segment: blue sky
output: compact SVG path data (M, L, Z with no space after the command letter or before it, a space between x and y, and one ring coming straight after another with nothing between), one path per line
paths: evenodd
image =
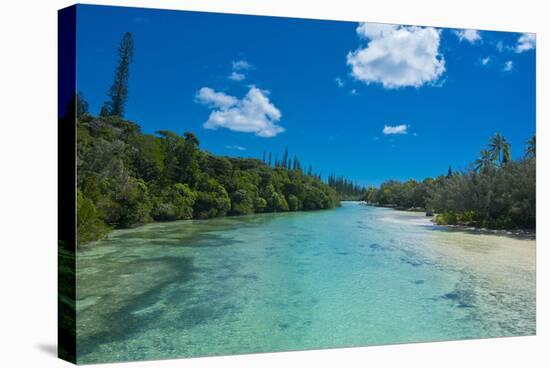
M456 169L464 168L475 159L491 135L499 131L511 142L513 158L522 157L526 140L535 133L535 40L532 34L447 29L238 15L79 5L77 25L77 87L88 100L91 113L97 114L106 96L117 60L116 50L124 32L130 31L134 37L135 56L131 67L126 118L139 124L147 134L158 130L191 131L199 137L203 148L215 154L261 158L264 150L281 155L287 145L291 155L297 155L304 165L312 164L316 172L341 174L363 185L378 184L387 179L420 179L445 173L449 165Z

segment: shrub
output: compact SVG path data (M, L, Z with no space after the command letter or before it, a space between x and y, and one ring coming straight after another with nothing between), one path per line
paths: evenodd
M301 205L298 198L294 195L292 194L288 196L288 200L287 201L289 210L291 211L295 211L299 210Z
M254 202L251 196L247 191L243 189L238 189L231 197L231 214L238 215L250 214L254 212Z
M193 206L196 200L197 196L196 192L192 191L187 184L178 183L163 191L162 196L154 201L152 212L153 219L157 221L167 221L191 219L193 216Z
M85 198L79 189L77 192L77 244L81 244L99 239L105 236L110 230L110 228L104 224L103 220L99 217L96 209L93 203L90 199Z

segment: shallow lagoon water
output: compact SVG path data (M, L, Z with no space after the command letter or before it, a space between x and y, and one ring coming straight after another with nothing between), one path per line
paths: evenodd
M345 202L342 207L332 210L230 217L210 220L150 224L135 229L115 231L107 239L79 249L77 256L77 334L79 363L87 363L358 346L535 334L535 241L505 236L452 230L433 225L424 215Z

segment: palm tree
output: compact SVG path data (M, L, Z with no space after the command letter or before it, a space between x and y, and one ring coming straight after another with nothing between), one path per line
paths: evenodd
M489 150L485 149L484 149L480 151L480 156L474 163L474 167L475 171L484 171L488 168L492 166L494 162L494 159L492 154Z
M510 145L502 134L496 133L491 139L489 145L489 151L493 160L500 162L501 165L505 164L511 160L511 152Z
M527 141L526 156L528 158L535 158L536 156L536 135L534 135Z

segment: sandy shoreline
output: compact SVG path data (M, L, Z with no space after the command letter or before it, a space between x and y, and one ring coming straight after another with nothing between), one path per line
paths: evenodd
M405 208L390 206L373 205L363 202L363 205L375 207L392 209L395 211L406 213L411 213L422 214L435 226L440 226L449 230L458 232L460 231L475 234L506 236L521 240L536 240L536 229L492 229L481 227L477 227L465 225L441 225L436 223L435 220L436 215L427 215L425 209L415 208Z

